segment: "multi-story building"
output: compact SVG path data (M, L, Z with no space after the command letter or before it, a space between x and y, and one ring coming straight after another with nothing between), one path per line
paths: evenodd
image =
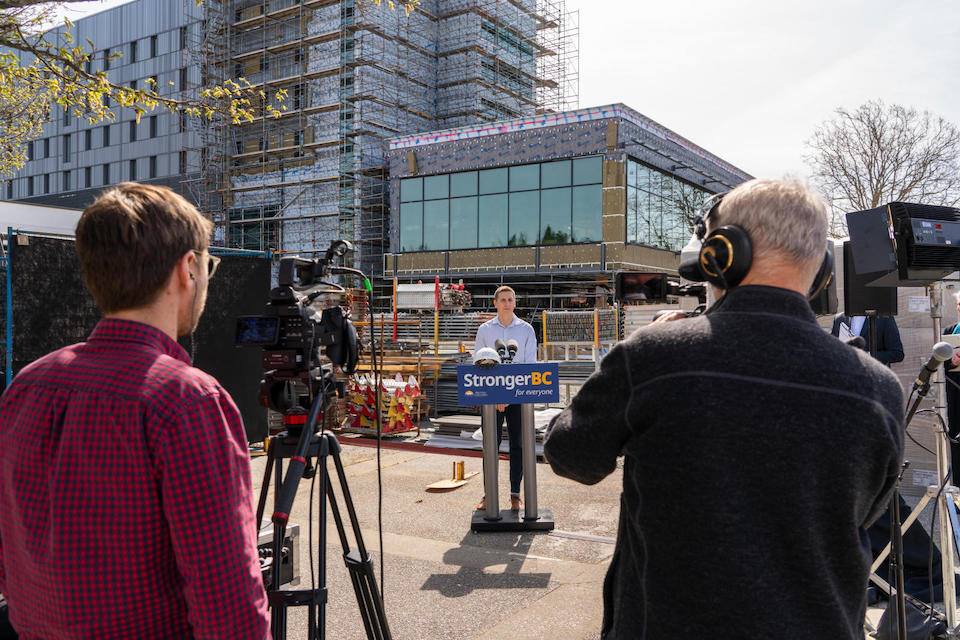
M401 281L466 279L481 300L501 283L516 287L526 306L544 308L568 306L574 301L590 306L612 293L614 274L619 270L677 273L680 249L689 241L694 214L708 195L729 190L752 176L621 103L603 107L583 109L394 138L389 141L392 222L389 253L385 255L383 274Z
M6 181L0 194L4 199L71 208L84 208L103 187L127 180L164 184L179 190L190 162L186 150L197 148L196 133L188 130L186 120L178 114L159 108L144 115L138 124L133 110L108 104L116 118L95 123L76 117L70 109L53 108L40 138L28 143L28 164L12 179ZM198 73L184 52L192 30L199 26L199 11L193 2L165 2L138 0L76 21L71 31L75 43L85 43L88 39L98 47L85 67L89 72L106 71L113 82L122 86L144 88L146 79L153 78L162 96L179 97L200 79ZM63 27L48 33L48 39L55 42L62 37Z
M389 230L385 140L395 136L559 110L576 102L576 24L561 0L424 0L410 13L368 0L210 0L197 9L194 1L137 0L76 21L71 32L77 43L90 39L98 48L90 69L108 71L113 82L132 86L154 77L163 95L190 98L201 88L233 81L250 84L270 101L278 90L286 93L282 115L234 125L221 117L206 121L157 110L135 124L132 110L116 108L117 120L93 124L58 110L29 150L31 161L6 188L6 198L83 208L102 187L128 179L168 184L194 200L217 224L219 242L234 247L304 253L323 250L335 236L351 240L359 247L359 263L370 273L379 273Z
M335 236L351 240L359 249L361 265L367 273L379 274L389 227L385 140L400 135L558 110L576 101L575 63L575 30L561 0L424 0L409 14L369 0L237 0L206 6L204 42L197 48L204 77L215 82L243 78L271 95L280 88L288 93L288 111L279 118L264 117L237 127L207 127L198 194L216 195L205 202L231 246L305 253L324 249Z

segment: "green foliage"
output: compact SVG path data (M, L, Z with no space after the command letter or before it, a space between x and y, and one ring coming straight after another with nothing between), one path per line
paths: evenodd
M78 45L71 34L72 23L65 18L63 32L44 31L45 19L52 10L69 2L39 0L21 0L3 3L0 12L0 48L8 50L0 56L0 176L10 177L26 163L25 144L42 134L43 123L50 118L51 108L56 105L91 123L115 119L116 115L109 105L132 109L138 122L143 114L159 108L207 119L222 117L235 124L261 117L278 117L285 109L286 90L281 89L269 96L242 78L199 90L195 97L181 98L161 94L154 78L147 79L142 87L132 88L111 83L107 71L92 71L93 41ZM120 52L110 58L121 58Z

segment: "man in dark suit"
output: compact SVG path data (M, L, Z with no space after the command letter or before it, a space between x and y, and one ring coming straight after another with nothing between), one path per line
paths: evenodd
M891 317L879 316L877 320L877 352L875 356L878 360L887 365L903 361L904 357L904 352L900 335L895 319ZM836 314L831 333L835 336L840 336L841 324L845 325L852 335L862 337L866 343L868 351L870 343L869 324L868 319L863 316L856 316L850 317L843 314Z

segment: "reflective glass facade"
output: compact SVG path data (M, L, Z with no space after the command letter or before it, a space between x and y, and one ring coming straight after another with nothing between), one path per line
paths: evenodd
M400 251L419 251L594 242L601 241L602 161L600 155L508 167L402 179L400 183L400 209L399 213Z
M679 251L688 241L692 232L692 222L704 200L712 194L681 180L628 158L627 167L627 189L626 236L627 242L637 243Z

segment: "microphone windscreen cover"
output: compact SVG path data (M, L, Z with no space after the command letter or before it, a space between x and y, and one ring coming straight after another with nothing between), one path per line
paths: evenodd
M943 341L935 344L932 351L932 356L941 362L945 361L951 358L953 354L953 347L950 343Z

